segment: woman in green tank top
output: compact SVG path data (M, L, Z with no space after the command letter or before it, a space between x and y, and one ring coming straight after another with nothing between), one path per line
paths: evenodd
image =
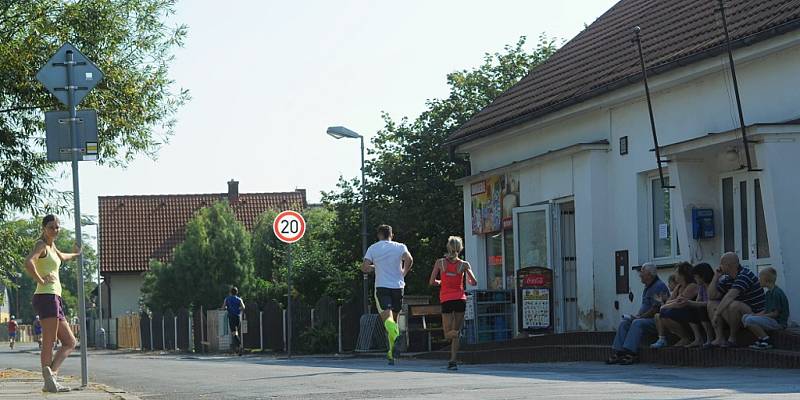
M68 391L69 389L57 383L56 378L59 367L75 347L76 340L64 315L61 296L62 290L59 277L59 269L63 261L68 261L80 255L80 248L74 253L64 253L58 250L54 243L60 228L58 219L52 215L46 215L42 222L43 231L32 252L28 255L25 264L28 273L36 281L37 285L32 302L36 312L40 317L42 329L41 363L45 386L45 391L52 392ZM56 337L61 341L62 346L56 353L54 358L52 353Z

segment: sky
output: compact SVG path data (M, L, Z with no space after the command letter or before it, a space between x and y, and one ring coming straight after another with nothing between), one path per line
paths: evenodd
M524 34L531 48L541 34L568 41L614 4L617 0L507 0L481 1L465 0L407 1L326 0L322 1L182 0L169 23L188 25L188 37L183 48L176 49L170 74L177 88L190 89L192 100L179 110L174 135L154 160L142 156L124 169L115 169L90 162L80 163L81 214L97 215L97 196L205 193L226 193L228 180L236 179L241 193L294 191L297 187L307 189L308 202L320 202L321 192L333 190L340 176L352 178L360 175L360 150L358 140L336 140L325 134L327 126L343 125L370 140L383 127L381 113L385 111L396 119L406 116L412 119L425 110L425 100L447 97L446 74L479 66L485 53L501 51L506 44L513 44ZM71 191L71 177L68 173L58 188ZM72 227L72 221L63 220L65 227Z

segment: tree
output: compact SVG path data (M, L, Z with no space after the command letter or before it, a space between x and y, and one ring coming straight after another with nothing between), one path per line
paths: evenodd
M104 72L105 78L84 100L80 107L98 109L98 131L101 163L118 166L124 165L140 153L154 157L160 147L172 135L175 111L190 97L185 90L174 91L168 74L174 48L183 44L187 29L184 25L172 27L165 22L166 17L174 13L175 0L0 0L0 77L0 221L13 211L27 211L36 216L46 210L63 211L71 197L70 193L58 193L52 189L54 167L44 158L44 111L63 108L34 78L37 71L66 40L74 44Z
M371 233L381 223L392 225L398 241L406 242L416 261L414 269L407 278L407 293L430 293L427 282L433 260L444 254L446 240L449 235L462 235L464 231L463 191L453 183L464 175L464 160L452 159L442 144L447 137L495 98L521 79L534 67L545 61L556 49L554 40L542 35L535 49L529 52L525 50L526 38L522 36L515 45L505 45L503 53L485 54L482 65L473 69L454 72L446 77L451 92L447 98L429 100L425 111L412 121L407 118L396 121L387 114L383 114L385 125L373 140L366 165L367 185L367 203ZM357 216L361 200L359 182L340 179L336 191L323 193L323 202L337 211L336 233L343 242L342 248L349 254L341 255L352 260L361 260Z
M32 320L35 314L30 301L36 288L36 283L29 275L24 266L24 260L32 249L36 241L41 235L41 219L29 219L27 220L17 220L0 224L0 243L10 243L9 247L3 246L0 250L3 254L0 262L6 263L10 276L17 277L12 284L14 291L19 290L19 311L17 316L26 321ZM77 280L78 274L77 260L62 263L60 270L60 280L62 287L62 296L65 314L72 316L77 315L78 305L78 284ZM82 251L84 262L84 285L85 293L89 293L97 286L93 279L98 260L96 250L89 245L85 237ZM75 241L75 232L62 227L54 243L58 249L68 252L72 251ZM16 292L12 300L16 303ZM7 237L10 241L4 242Z
M173 261L167 264L152 263L153 269L146 274L142 292L145 305L154 310L176 309L183 307L191 307L196 309L202 306L206 309L219 307L224 297L233 285L246 289L252 284L253 272L250 235L245 228L236 218L227 202L219 202L198 212L186 226L186 239L175 248Z
M356 274L355 264L349 259L338 258L341 243L335 234L336 214L331 208L312 208L302 212L306 223L306 232L303 238L292 245L292 279L294 295L307 305L315 305L324 294L341 302L351 297L353 284ZM255 284L249 297L262 304L270 300L285 302L287 268L288 264L287 251L289 246L276 238L273 232L272 222L277 215L277 211L269 211L260 216L253 233L253 252L256 275Z

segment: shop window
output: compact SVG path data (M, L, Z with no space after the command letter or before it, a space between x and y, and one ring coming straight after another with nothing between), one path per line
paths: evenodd
M486 266L487 288L490 290L501 290L514 287L514 264L513 241L513 230L508 230L501 232L486 235L486 253L487 257Z
M503 289L503 235L501 231L500 233L486 235L486 251L487 259L486 266L487 288L491 290L496 290Z

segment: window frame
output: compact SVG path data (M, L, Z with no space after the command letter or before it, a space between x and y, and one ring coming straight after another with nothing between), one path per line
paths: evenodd
M659 265L676 263L683 260L679 247L679 233L675 220L676 216L681 216L676 212L675 203L673 200L672 191L668 189L670 198L669 205L670 219L669 223L670 235L670 255L661 257L656 257L655 252L655 227L654 223L655 205L653 199L653 181L660 181L660 176L656 173L651 173L646 176L647 214L647 220L648 232L647 236L648 244L648 253L649 259ZM665 171L664 178L669 178L669 174Z

